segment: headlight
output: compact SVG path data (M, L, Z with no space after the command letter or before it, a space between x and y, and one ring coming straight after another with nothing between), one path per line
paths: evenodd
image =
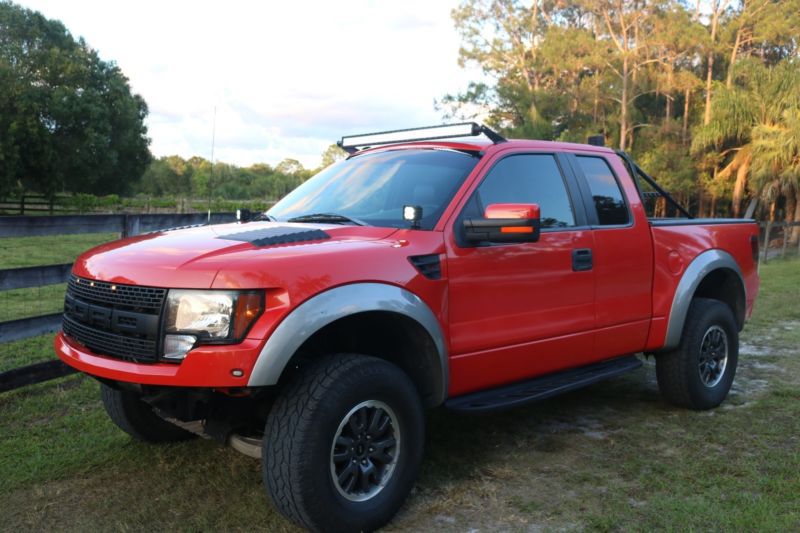
M165 323L164 355L166 359L179 360L184 358L186 353L197 344L220 344L240 342L250 327L263 310L263 293L253 291L185 290L169 290L167 301Z

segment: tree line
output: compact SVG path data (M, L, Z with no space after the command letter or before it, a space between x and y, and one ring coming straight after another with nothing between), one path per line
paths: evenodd
M800 27L800 0L578 0L567 2L556 0L465 0L451 13L461 40L460 63L480 66L484 80L471 83L462 93L442 96L436 105L448 118L471 119L478 117L512 137L586 142L587 136L602 133L608 144L630 152L651 174L701 216L742 215L746 199L760 198L768 216L800 221L800 65L798 55L798 31ZM664 214L667 208L662 202L657 208Z
M320 167L316 169L307 169L296 159L285 159L273 167L265 163L258 163L245 168L222 162L213 163L206 159L197 156L186 159L176 155L153 159L139 181L135 183L132 189L133 193L157 196L183 196L199 198L248 199L278 200L320 170L345 157L346 153L333 143L323 152Z

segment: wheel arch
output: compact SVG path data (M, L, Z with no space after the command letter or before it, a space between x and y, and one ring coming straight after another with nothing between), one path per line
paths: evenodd
M427 304L414 294L404 288L382 283L356 283L329 289L309 299L292 311L274 331L260 352L247 386L268 386L278 384L293 369L311 357L333 352L363 353L388 360L403 369L416 385L426 406L439 405L446 399L449 379L448 358L444 335L436 317Z
M744 326L746 302L746 288L741 270L733 257L723 250L713 249L699 254L689 265L684 272L675 292L670 312L663 350L675 348L679 345L689 307L694 298L700 297L718 300L729 306L733 313L740 331Z

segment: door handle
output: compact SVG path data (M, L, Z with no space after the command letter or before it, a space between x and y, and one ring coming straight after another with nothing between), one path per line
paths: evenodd
M572 269L577 272L582 271L587 271L593 268L592 249L574 249L572 252Z

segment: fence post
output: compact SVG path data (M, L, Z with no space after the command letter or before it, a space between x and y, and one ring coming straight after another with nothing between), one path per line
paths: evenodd
M20 197L20 215L24 215L25 205L25 197L24 192Z
M768 258L769 237L772 225L772 221L770 219L767 223L765 230L764 244L763 263L767 264Z
M123 222L123 230L121 236L123 238L134 236L139 234L140 230L140 216L133 214L125 214Z
M790 229L787 222L782 225L783 231L783 240L782 245L781 258L785 258L788 244L788 233L787 235L789 229Z

